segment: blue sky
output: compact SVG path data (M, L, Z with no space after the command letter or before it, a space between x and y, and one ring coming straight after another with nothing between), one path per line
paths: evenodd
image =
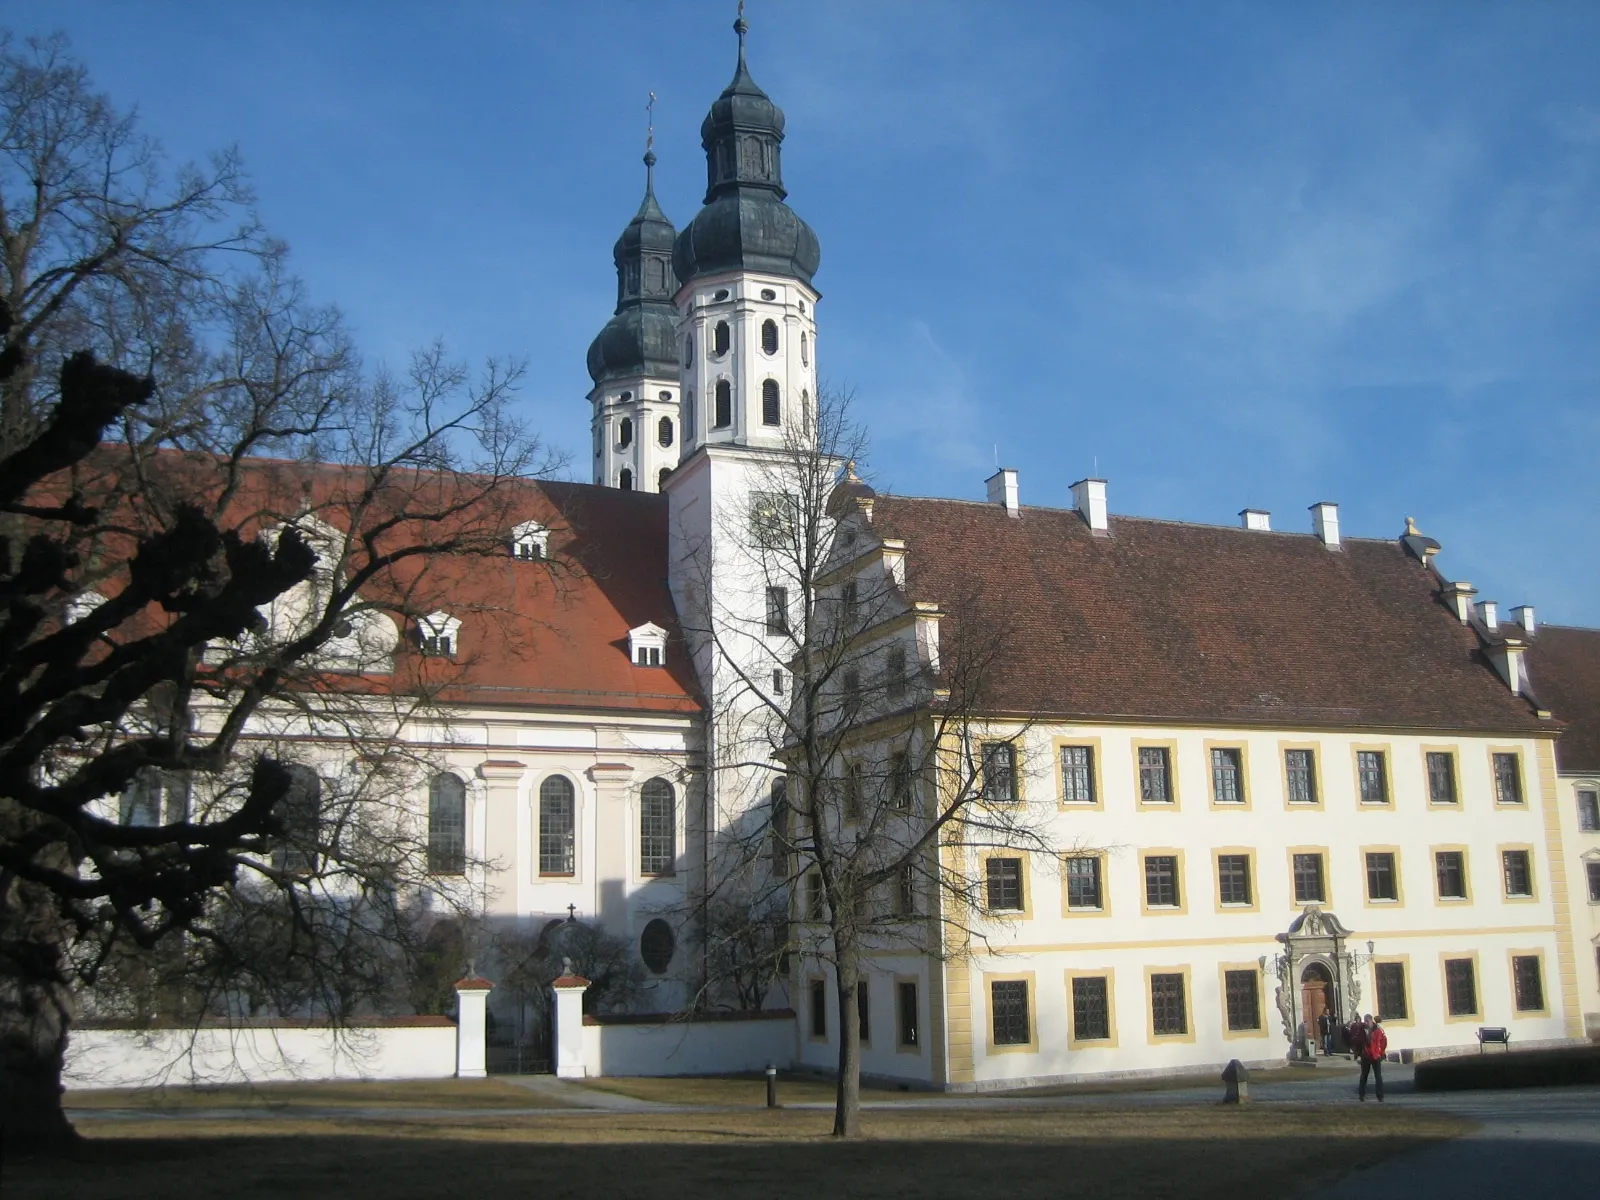
M1229 524L1245 505L1272 509L1275 528L1307 531L1312 501L1339 501L1347 534L1392 537L1409 514L1443 544L1442 568L1505 605L1534 602L1545 619L1600 626L1600 6L1592 3L1241 3L751 0L751 71L789 116L784 168L791 202L822 238L819 362L826 380L852 389L872 432L875 481L900 492L980 498L995 455L1020 470L1024 503L1069 505L1069 484L1099 467L1115 512ZM437 334L463 357L525 356L529 418L587 465L586 349L615 300L609 247L639 201L646 92L657 92L658 195L680 228L695 213L705 184L698 123L733 71L732 3L699 0L568 3L124 3L12 0L1 18L21 34L65 30L99 82L179 159L235 142L246 155L269 227L288 242L315 295L341 305L369 359L395 361Z

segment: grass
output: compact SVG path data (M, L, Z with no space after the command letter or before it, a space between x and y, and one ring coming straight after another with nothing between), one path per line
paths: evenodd
M70 1090L63 1100L68 1109L83 1115L106 1109L184 1110L189 1109L266 1109L369 1108L398 1110L435 1109L497 1109L562 1108L561 1101L497 1079L443 1079L411 1081L298 1082L167 1088Z
M689 1077L607 1077L582 1080L582 1087L660 1103L722 1107L765 1107L765 1075L753 1074L746 1076ZM834 1102L836 1085L830 1080L807 1076L780 1074L778 1085L779 1104ZM930 1094L862 1087L862 1099L889 1099L904 1100Z
M263 1122L185 1119L181 1114L101 1121L79 1113L86 1144L73 1161L12 1160L4 1167L6 1200L138 1200L142 1197L337 1198L341 1200L402 1200L457 1195L658 1199L664 1190L705 1200L729 1197L928 1200L1004 1191L1011 1200L1078 1194L1113 1200L1153 1197L1289 1197L1389 1156L1458 1134L1467 1123L1445 1115L1401 1108L1335 1109L1319 1106L1126 1108L1071 1110L878 1110L864 1114L865 1138L844 1144L829 1139L830 1114L795 1110L673 1114L627 1113L502 1116L463 1113L459 1118L356 1120L307 1113Z

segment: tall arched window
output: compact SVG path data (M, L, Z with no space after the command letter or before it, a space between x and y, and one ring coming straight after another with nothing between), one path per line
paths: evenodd
M313 769L301 764L287 764L287 769L291 782L287 792L276 808L282 832L273 853L273 865L279 872L310 873L316 871L318 860L318 840L320 829L321 779Z
M454 774L442 773L430 780L428 826L428 869L432 874L463 875L465 866L465 784Z
M669 447L673 444L675 433L672 417L664 416L658 420L658 444L663 447Z
M778 382L773 379L763 380L762 391L762 421L764 425L776 426L781 424L781 414L780 391Z
M726 379L719 379L716 384L715 395L715 415L714 428L725 428L731 425L731 382Z
M666 483L671 473L671 468L664 467L659 470L657 479L658 491L663 490Z
M618 448L626 448L631 445L633 438L633 423L631 419L625 417L620 420L618 428Z
M775 321L769 319L764 321L761 330L761 347L765 353L771 355L777 353L779 346L779 330Z
M714 354L717 358L727 354L730 347L731 338L730 327L726 322L718 322L714 329L713 337L714 347Z
M681 416L683 424L683 435L686 440L693 440L695 436L697 411L696 400L696 389L684 388Z
M619 483L618 485L621 490L633 490L633 472L628 468L623 468L619 474Z
M809 429L812 417L811 408L811 400L808 389L803 389L802 394L802 410L801 417L804 427Z
M574 875L575 849L575 823L574 818L575 790L571 781L563 776L551 776L541 783L539 795L539 872L544 875Z
M685 335L683 361L685 369L692 368L694 362L694 337L692 332Z
M641 790L640 837L640 872L644 875L659 876L672 875L675 870L676 844L675 837L676 821L674 788L666 779L658 777L647 781Z
M808 335L802 331L800 339L800 348L802 365L809 365L809 342Z

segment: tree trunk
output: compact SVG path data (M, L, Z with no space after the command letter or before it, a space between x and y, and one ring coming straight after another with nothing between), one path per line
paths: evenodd
M833 1135L837 1137L854 1137L860 1135L860 1091L859 1016L857 1004L857 989L860 976L859 951L851 937L840 938L836 933L836 979L840 1035L835 1115Z

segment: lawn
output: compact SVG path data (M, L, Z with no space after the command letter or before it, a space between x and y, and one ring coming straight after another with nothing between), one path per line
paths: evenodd
M565 1107L560 1100L496 1079L442 1079L409 1081L380 1081L296 1082L170 1088L69 1090L64 1101L74 1119L96 1110L119 1109L183 1110L188 1109L264 1109L282 1110L328 1108L434 1109L520 1109Z
M725 1107L765 1107L766 1088L764 1075L692 1077L603 1077L581 1080L582 1087L660 1103ZM778 1083L779 1104L808 1103L834 1103L836 1093L834 1081L810 1076L799 1077L780 1075ZM928 1092L907 1092L862 1087L863 1099L894 1099L898 1101L939 1094Z
M665 1191L706 1200L724 1197L928 1199L1004 1192L1010 1200L1078 1194L1113 1200L1153 1197L1287 1197L1402 1151L1457 1134L1465 1124L1448 1116L1398 1108L1262 1106L1145 1109L1108 1107L1071 1110L881 1110L865 1114L866 1138L846 1144L830 1140L828 1113L796 1110L686 1113L567 1113L526 1116L467 1114L448 1119L396 1116L383 1120L281 1115L268 1122L185 1119L182 1114L111 1120L78 1114L87 1142L74 1162L12 1160L5 1165L6 1200L137 1200L142 1197L337 1198L341 1200L436 1200L440 1195L657 1198Z

